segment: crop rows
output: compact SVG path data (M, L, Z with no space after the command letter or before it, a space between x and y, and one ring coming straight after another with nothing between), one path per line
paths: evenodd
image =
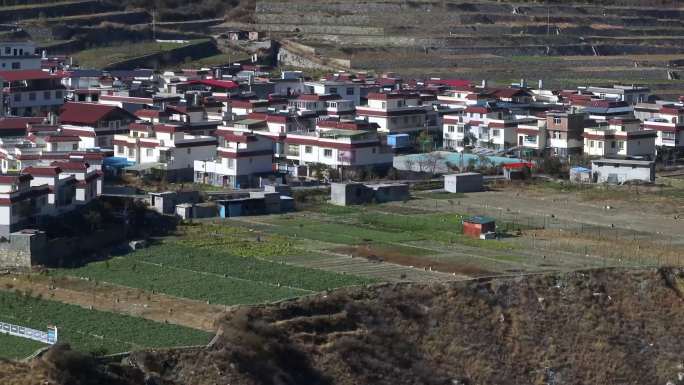
M13 359L27 357L44 345L38 342L22 338L0 333L0 358Z
M59 341L70 344L74 349L102 354L119 352L138 348L195 345L207 343L211 337L209 333L180 326L159 323L139 318L87 309L72 305L30 297L16 293L0 292L0 321L8 322L42 330L49 325L56 325L59 329ZM23 354L28 347L17 347L12 345L0 344L0 356Z
M265 236L237 227L204 223L183 227L181 236L133 253L106 261L92 263L80 268L52 270L51 274L61 276L75 276L158 292L179 297L227 305L265 303L295 297L338 287L369 283L373 280L347 275L278 263L279 257L301 253L293 245L293 241L277 236Z

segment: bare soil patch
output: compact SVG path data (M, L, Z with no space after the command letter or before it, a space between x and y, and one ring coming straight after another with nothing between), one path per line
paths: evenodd
M378 245L359 245L355 246L349 246L332 249L334 252L346 254L367 259L371 261L386 262L428 270L432 270L474 277L495 275L496 273L483 269L475 265L464 264L459 262L452 262L438 259L427 256L422 256L408 253L406 248L396 248L392 246Z

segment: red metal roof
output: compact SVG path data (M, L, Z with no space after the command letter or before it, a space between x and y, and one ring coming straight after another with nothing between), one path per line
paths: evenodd
M161 116L168 116L168 113L164 111L157 110L151 109L139 109L134 113L137 117L152 118L157 118Z
M679 115L684 114L684 107L680 107L672 105L665 105L660 108L659 112L664 114L673 115Z
M64 123L85 124L91 125L96 123L112 112L120 109L115 106L110 106L101 104L87 103L82 103L68 102L62 107L60 115L60 122Z
M85 162L70 161L64 162L55 161L51 163L51 166L59 168L64 171L77 171L84 172L88 170L89 164Z
M46 137L45 137L44 141L49 143L62 142L76 142L81 140L80 137L73 135L60 135L56 136L50 135Z
M419 96L418 94L408 93L369 93L367 97L370 100L380 100L397 99L418 98Z
M21 174L19 175L0 175L0 184L14 184L18 182L25 181L33 179L32 175L26 174Z
M435 84L449 86L447 87L467 88L471 87L471 82L467 80L457 79L431 79L426 83L431 84Z
M31 80L54 79L60 79L67 76L63 73L59 73L51 74L48 72L40 70L18 70L14 71L0 71L0 79L10 82L16 81Z
M36 123L42 123L44 118L38 117L7 117L0 119L0 130L18 130L27 128L27 124Z
M254 142L258 140L256 136L251 134L237 133L233 131L225 131L221 130L216 132L216 135L222 137L227 140L231 142L237 142L241 143Z
M62 170L58 167L51 166L49 167L36 167L32 166L24 169L23 172L29 174L33 176L55 176L61 173Z
M211 79L203 79L201 80L192 80L187 83L190 84L200 84L212 87L226 89L232 89L239 88L239 86L236 82L230 81Z
M510 169L516 169L526 167L531 168L535 165L534 164L530 162L517 162L513 163L507 163L502 165L503 168Z

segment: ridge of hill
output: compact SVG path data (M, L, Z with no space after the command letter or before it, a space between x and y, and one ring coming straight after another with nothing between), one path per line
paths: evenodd
M664 268L644 270L605 269L437 284L386 284L362 288L351 288L269 305L234 308L219 323L219 333L206 349L133 352L122 364L110 363L95 372L91 369L79 369L81 361L93 365L88 357L74 357L77 353L51 353L30 363L0 363L0 383L16 385L30 384L26 378L49 378L55 384L91 384L94 377L99 384L134 385L150 383L169 385L226 383L242 385L271 384L433 384L438 385L499 383L522 384L584 384L683 383L684 370L681 346L684 341L684 270ZM68 363L61 362L63 357L72 357Z

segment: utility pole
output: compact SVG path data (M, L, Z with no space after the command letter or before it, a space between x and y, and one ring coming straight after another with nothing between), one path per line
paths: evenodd
M547 7L547 37L550 33L550 9L551 8Z
M156 8L152 10L152 36L154 41L156 41Z

